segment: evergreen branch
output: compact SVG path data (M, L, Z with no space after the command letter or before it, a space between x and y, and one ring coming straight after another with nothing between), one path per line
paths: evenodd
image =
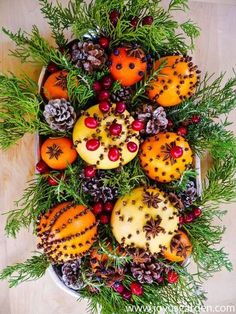
M8 280L10 288L14 287L20 284L20 283L41 278L45 273L47 269L50 265L50 263L47 258L46 255L36 252L35 253L37 254L28 259L22 263L17 263L13 265L9 266L8 266L0 272L0 280Z
M189 9L188 4L188 0L171 0L171 2L170 2L168 10L170 11L171 10L184 10Z
M6 149L16 143L26 133L30 133L32 134L39 131L43 134L51 133L51 131L47 124L46 124L40 120L40 106L42 102L37 95L37 85L27 77L20 79L16 78L14 75L8 76L4 75L0 75L0 148Z
M185 170L181 176L181 177L178 181L174 181L168 185L167 189L173 190L177 193L179 193L187 189L187 185L191 179L192 180L195 179L197 176L197 171L194 169L190 168L190 169Z

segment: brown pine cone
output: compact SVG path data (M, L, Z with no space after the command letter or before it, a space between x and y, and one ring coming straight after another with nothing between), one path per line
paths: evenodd
M75 260L77 261L68 262L63 265L61 269L62 275L62 280L66 286L74 290L78 290L82 288L84 285L80 277L80 269L81 261L79 260Z
M122 101L123 101L128 104L131 102L132 94L133 94L133 90L129 87L122 87L121 89L117 90L117 91L112 93L111 98L112 101L116 103Z
M104 50L99 44L95 44L91 41L86 41L88 42L80 42L74 43L71 49L70 53L72 62L79 68L83 68L86 72L92 73L94 70L98 70L101 69L107 60L107 56Z

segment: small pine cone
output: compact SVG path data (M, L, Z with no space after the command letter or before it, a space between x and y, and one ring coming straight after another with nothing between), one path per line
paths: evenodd
M81 279L80 276L80 269L81 261L79 260L75 260L77 261L68 262L63 265L61 269L62 275L62 280L66 286L74 290L78 290L82 288L83 288L84 284Z
M50 100L46 106L45 106L43 114L45 118L46 121L49 125L52 130L65 131L72 129L74 125L76 118L76 114L73 107L72 107L68 101L62 98L63 99L56 99Z
M167 120L165 111L163 107L159 107L155 109L154 109L152 105L148 105L144 104L143 107L136 112L137 118L145 123L145 127L143 131L140 132L146 135L154 135L160 132L162 132L167 128L168 120Z
M130 103L132 96L133 91L132 90L130 87L124 87L122 88L117 91L112 93L111 98L112 101L116 103L116 102L123 101L127 103L128 104Z
M135 279L136 279L141 283L145 283L152 284L154 281L158 281L159 278L163 276L162 275L165 270L162 264L157 262L150 262L152 263L133 264L132 263L131 270L132 274Z
M197 198L197 190L193 181L189 181L189 182L186 187L186 190L181 193L178 195L181 199L185 207L190 207Z
M87 72L91 73L95 70L99 70L103 67L107 60L107 56L104 50L99 44L95 44L91 41L86 41L88 42L80 42L74 43L74 44L71 49L70 56L71 54L71 60L78 68L82 68Z

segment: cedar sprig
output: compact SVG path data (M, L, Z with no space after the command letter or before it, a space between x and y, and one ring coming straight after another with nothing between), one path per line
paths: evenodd
M196 170L192 168L185 170L181 176L179 180L173 182L167 185L167 189L175 191L177 193L179 193L186 190L187 186L187 185L189 182L190 181L196 179L197 175L197 170Z
M187 10L189 9L188 4L188 0L171 0L169 4L168 10Z
M0 272L0 280L8 280L9 286L11 288L16 286L23 282L34 280L41 278L43 276L50 265L50 263L48 260L46 255L38 252L34 252L35 255L25 261L26 262L19 263L13 264L15 265L8 266Z

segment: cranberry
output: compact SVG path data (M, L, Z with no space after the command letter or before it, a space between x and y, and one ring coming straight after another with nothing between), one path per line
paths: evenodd
M133 153L134 152L136 152L138 148L137 144L133 142L129 142L127 145L128 150Z
M174 124L172 120L168 119L167 128L169 129L173 128Z
M195 124L197 124L201 121L201 117L197 115L193 115L191 119L191 122Z
M130 290L126 289L125 288L122 294L122 297L126 300L130 300L132 296L132 292Z
M179 277L178 273L172 270L170 272L169 270L167 277L168 283L172 284L176 283L179 279Z
M188 131L186 127L182 126L183 127L179 127L177 131L177 134L184 137L188 134Z
M164 278L165 277L161 276L157 278L156 281L159 285L160 284L163 283L164 279Z
M183 216L179 216L179 224L182 225L184 224L184 217Z
M109 102L105 100L103 102L102 100L99 104L99 109L104 113L105 113L109 112L111 105L110 107L110 102Z
M115 109L117 113L121 114L126 110L126 106L125 102L121 101L116 104L116 109Z
M114 10L110 12L109 17L111 22L113 26L116 26L120 17L120 12L118 10Z
M58 71L58 67L54 62L50 62L47 67L47 69L50 73L54 73L54 72Z
M113 203L108 201L109 202L105 202L104 205L104 209L105 211L110 213L110 211L111 213L114 207L114 204Z
M124 285L123 284L119 282L115 282L112 286L113 289L117 292L121 294L122 294L125 289Z
M36 169L39 173L44 174L42 173L47 173L49 170L49 168L47 164L41 159L36 165Z
M102 86L101 82L97 81L95 81L92 86L93 90L97 93L101 91L102 90Z
M100 218L100 222L103 224L108 224L110 219L109 220L109 216L105 214L101 214L99 218Z
M111 75L106 75L108 76L104 76L101 80L102 87L106 90L108 90L112 87L113 81L113 79Z
M191 223L194 219L195 218L193 213L191 212L190 212L184 216L184 223L188 223L187 224Z
M97 139L89 139L86 143L86 148L90 151L94 151L98 149L100 145L100 141Z
M96 168L94 166L90 165L89 165L85 167L84 170L84 174L86 178L91 178L95 176L96 174Z
M140 19L136 16L135 18L134 16L130 22L131 26L134 28L136 28L138 24L139 20Z
M105 90L101 90L103 91L100 91L98 98L99 98L99 101L104 101L109 99L110 98L110 94L109 91Z
M197 217L201 216L202 212L203 211L199 208L194 208L193 213L195 218L199 218Z
M84 122L85 124L88 128L92 128L92 129L97 127L98 125L98 123L96 119L92 117L86 117Z
M151 16L145 16L142 20L142 25L152 25L154 20L155 19Z
M132 122L132 126L133 130L138 131L140 131L144 129L144 122L143 122L139 120L135 120Z
M182 147L179 146L175 146L171 148L170 152L171 156L175 159L179 158L183 155L183 151Z
M114 136L116 136L120 135L120 134L122 131L122 125L117 123L114 123L110 125L109 130L110 134Z
M130 286L131 292L136 295L139 296L143 295L144 290L142 285L140 283L136 282L132 282Z
M119 150L115 147L112 148L111 147L108 153L108 156L109 160L114 162L118 160L120 158L120 154Z
M109 48L110 40L106 37L100 37L98 41L101 47L105 49Z
M49 175L47 179L48 184L52 186L56 186L58 185L60 180L64 175L65 174L61 173L57 175L53 177L54 176Z
M98 202L92 205L92 210L95 215L101 214L103 210L103 204L102 202Z

